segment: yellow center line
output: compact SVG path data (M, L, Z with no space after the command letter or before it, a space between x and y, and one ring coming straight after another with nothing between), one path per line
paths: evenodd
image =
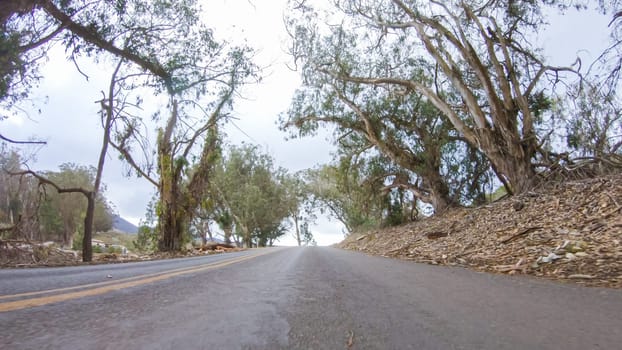
M50 304L88 296L98 295L114 291L164 280L173 277L217 268L241 262L263 255L270 253L270 251L264 253L236 258L217 263L213 263L196 267L179 269L164 273L146 275L128 278L112 282L104 282L85 285L38 292L25 293L13 295L3 296L4 298L45 293L50 293L54 291L64 291L81 288L86 288L96 286L101 286L94 288L80 291L28 299L0 303L0 312L4 312L17 310Z
M193 270L198 267L207 266L217 263L215 262L210 262L210 263L197 266L185 267L170 270L166 271L158 272L135 276L112 280L68 287L38 291L28 292L10 295L0 295L0 300L9 299L32 296L38 295L55 293L62 292L79 289L82 289L99 286L112 284L116 284L120 282L128 281L150 277L168 273L189 270Z

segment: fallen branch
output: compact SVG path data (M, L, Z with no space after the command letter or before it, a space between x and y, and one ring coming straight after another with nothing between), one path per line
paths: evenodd
M501 273L507 272L514 271L518 271L525 272L526 266L505 265L496 265L498 266L493 266L492 268L499 272L503 272Z
M510 242L526 234L542 228L541 226L533 226L535 227L530 227L512 236L505 238L500 241L500 243L505 244Z
M595 276L583 274L575 274L567 276L569 277L567 278L571 279L594 279L595 277Z
M237 247L231 244L222 243L214 242L209 242L199 248L201 249L199 250L213 250L226 248L227 249L232 249Z

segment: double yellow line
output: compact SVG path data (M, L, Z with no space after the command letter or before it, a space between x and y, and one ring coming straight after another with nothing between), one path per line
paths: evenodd
M174 277L218 268L242 262L272 252L267 250L266 252L229 259L225 261L201 265L193 267L176 269L165 272L155 273L125 278L113 281L108 281L70 287L8 295L4 295L0 296L0 300L30 297L47 294L54 294L52 295L44 296L5 302L0 302L0 312L6 312L50 304L88 296L92 296L164 280ZM77 289L78 291L70 292Z

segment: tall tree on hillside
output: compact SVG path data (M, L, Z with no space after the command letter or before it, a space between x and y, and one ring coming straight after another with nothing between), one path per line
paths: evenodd
M566 125L565 136L568 147L573 151L577 152L580 157L595 157L599 159L615 157L617 155L619 163L622 159L622 135L622 102L616 93L608 92L597 86L585 82L581 87L574 87L575 98L559 105L566 107L563 111L565 115L564 121Z
M500 179L510 192L518 193L528 189L536 175L532 161L537 154L539 143L536 127L538 120L535 112L546 98L543 88L552 88L545 78L552 77L557 80L562 72L574 70L569 67L552 67L546 64L528 40L529 34L540 28L543 18L541 11L545 3L538 1L492 1L481 5L475 1L348 1L335 2L324 23L319 23L317 13L304 1L291 1L292 15L288 23L293 37L292 55L302 67L303 76L324 75L347 84L364 84L386 88L397 94L419 93L439 111L463 139L486 156Z

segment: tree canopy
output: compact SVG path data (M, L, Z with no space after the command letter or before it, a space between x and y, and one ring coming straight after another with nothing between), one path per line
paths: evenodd
M273 244L276 240L287 232L287 219L291 214L290 208L295 198L287 193L288 188L285 182L288 176L285 169L275 167L272 157L260 151L257 146L249 145L231 146L218 165L212 184L212 193L221 204L221 213L230 217L229 221L221 217L219 221L224 225L233 225L233 233L241 238L243 243L248 247L255 245L264 246Z

